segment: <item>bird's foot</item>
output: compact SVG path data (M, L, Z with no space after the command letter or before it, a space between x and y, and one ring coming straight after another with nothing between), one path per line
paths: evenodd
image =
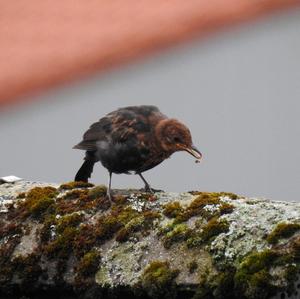
M163 192L163 190L151 188L148 184L148 186L144 186L146 187L140 189L140 191L149 193L153 194L159 192Z
M111 205L113 204L113 199L112 201L113 197L111 193L112 192L107 191L107 194L106 195Z

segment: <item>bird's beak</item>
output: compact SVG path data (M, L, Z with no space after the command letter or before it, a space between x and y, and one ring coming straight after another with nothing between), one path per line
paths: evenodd
M200 151L193 145L189 148L185 148L185 152L186 151L192 155L198 160L200 160L202 157L202 155Z

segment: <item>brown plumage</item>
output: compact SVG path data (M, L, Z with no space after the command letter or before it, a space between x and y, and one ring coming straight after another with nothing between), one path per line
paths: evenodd
M109 173L109 182L108 195L111 200L111 179L112 173L134 173L139 175L145 183L145 190L151 191L150 186L141 173L156 166L177 151L186 151L193 155L197 160L201 159L201 154L197 148L193 146L191 135L189 129L183 124L175 119L171 119L161 113L157 107L153 106L132 106L119 109L108 114L92 125L85 133L81 142L73 148L86 151L85 161L75 176L75 181L87 181L93 170L94 163L100 161L104 167L108 169Z

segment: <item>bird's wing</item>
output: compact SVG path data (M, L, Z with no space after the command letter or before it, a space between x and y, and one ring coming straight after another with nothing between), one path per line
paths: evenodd
M91 126L85 133L82 141L73 148L77 149L92 150L97 150L97 142L101 141L105 141L116 144L117 143L123 143L130 139L134 139L138 143L140 137L151 132L154 128L158 120L166 117L154 106L132 106L130 107L121 108L108 114L97 122L91 125Z
M111 141L114 143L122 143L126 141L131 138L137 138L139 134L144 134L151 131L151 125L146 117L134 111L124 108L126 109L120 109L115 112L117 113L112 113L111 120L112 120Z
M88 130L84 133L83 140L72 148L76 149L80 149L84 150L91 151L97 150L97 142L100 141L107 141L107 136L111 130L112 124L112 123L109 117L104 117L99 120L99 121L92 124Z

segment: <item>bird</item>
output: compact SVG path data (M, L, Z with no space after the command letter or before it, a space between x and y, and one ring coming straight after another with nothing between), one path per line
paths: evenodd
M202 154L193 144L190 131L187 126L178 120L173 118L169 118L160 111L156 106L146 105L139 106L130 106L118 109L109 113L96 122L92 124L83 136L83 140L72 148L86 151L83 164L78 171L75 177L75 181L80 181L87 182L93 172L94 164L99 161L109 171L109 177L107 193L108 199L112 202L111 188L112 174L137 174L145 184L144 191L153 193L154 190L146 180L142 173L158 165L174 153L180 151L186 151L197 159L196 162L200 161Z

